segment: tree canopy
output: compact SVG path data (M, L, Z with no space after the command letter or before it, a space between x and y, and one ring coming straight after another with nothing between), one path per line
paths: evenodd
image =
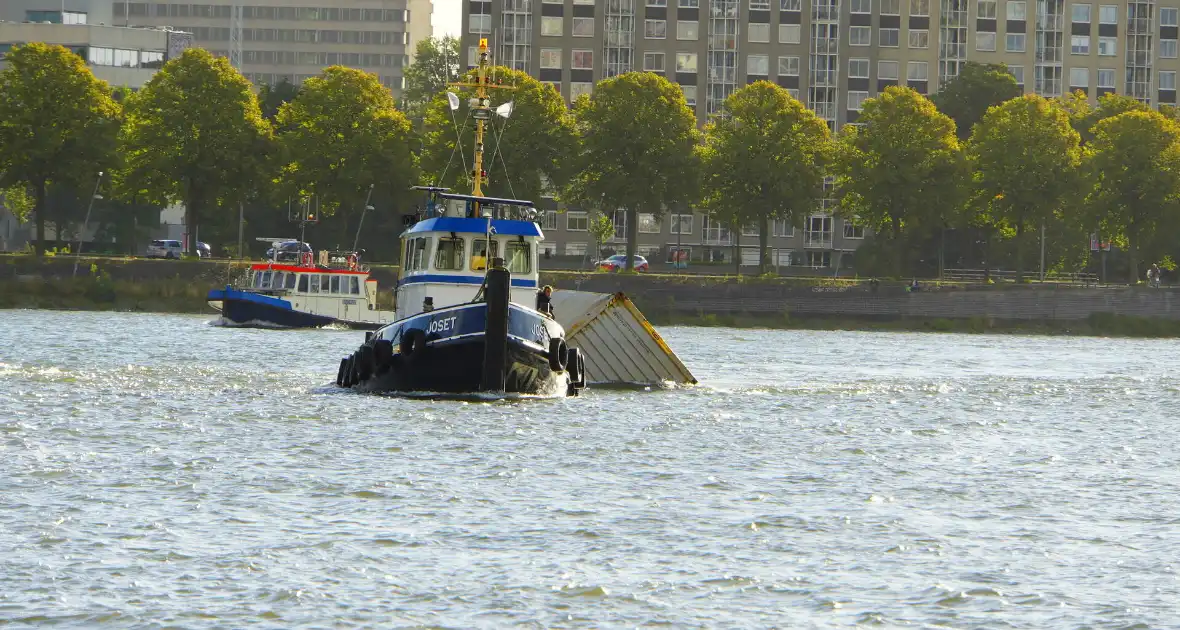
M514 104L509 119L494 115L485 128L484 168L488 178L483 187L485 194L534 200L547 188L558 188L566 182L566 158L576 141L571 117L559 93L550 86L540 82L523 72L500 67L489 69L498 84L507 88L489 90L493 109L510 101ZM439 93L427 109L424 127L422 164L426 181L458 189L468 189L472 180L474 127L468 102L474 95L472 88L454 88L461 106L452 113L445 92ZM472 70L466 76L465 83L476 81ZM457 136L463 139L457 148Z
M1180 217L1180 125L1155 111L1130 111L1100 120L1093 128L1094 136L1084 161L1084 171L1095 186L1089 201L1102 233L1117 238L1126 246L1130 259L1130 282L1137 283L1139 265L1145 256L1158 257L1167 251L1161 237L1171 236Z
M951 119L937 110L927 98L909 88L889 87L879 97L865 101L858 121L863 127L846 127L837 146L836 183L842 213L888 239L895 273L901 271L900 253L912 249L899 242L905 236L919 237L945 225L961 208L966 184L966 162Z
M982 64L974 62L967 62L962 67L958 75L949 81L931 98L939 110L950 117L956 124L957 134L961 141L970 137L973 126L981 120L989 108L1021 95L1022 90L1004 64Z
M1018 279L1024 270L1024 234L1050 220L1077 191L1077 168L1080 160L1079 135L1070 124L1070 117L1062 107L1039 96L1026 95L991 109L973 132L968 150L975 170L974 180L978 191L986 201L993 223L1011 228L1016 234Z
M638 213L642 211L662 215L667 205L687 203L695 200L699 175L698 133L694 111L687 106L681 88L655 73L631 72L599 81L592 95L575 102L574 112L579 138L577 154L570 160L574 175L565 193L570 199L601 210L625 209L627 216L627 269L631 271L638 229Z
M416 162L411 150L409 120L396 108L391 92L380 84L376 76L357 69L333 66L306 81L295 99L281 107L276 119L281 149L280 188L290 196L298 198L318 196L322 215L343 214L341 242L348 242L349 217L364 204L371 186L382 188L382 197L399 198L417 179Z
M295 99L299 92L299 87L285 78L275 84L264 84L260 86L258 95L261 112L264 118L273 123L281 106Z
M449 82L457 80L461 75L463 66L459 38L445 36L440 38L431 37L419 41L416 47L413 62L404 72L405 86L402 97L406 110L415 122L420 122L425 115L426 108L440 95L446 91Z
M119 180L125 196L161 205L183 201L186 211L186 228L189 253L193 254L200 222L212 211L233 201L241 201L252 193L263 179L262 173L273 135L270 125L261 115L258 102L249 82L222 57L215 57L203 48L189 48L179 57L171 60L138 92L128 99L126 106L127 120L122 133L122 147L127 165Z
M759 81L739 89L727 98L723 107L724 116L706 126L703 153L703 182L705 206L713 215L727 218L735 225L754 223L759 226L760 273L766 273L770 265L768 247L771 219L783 219L798 226L804 217L816 208L823 193L824 177L832 155L829 130L826 123L782 88L766 81Z
M121 120L121 110L112 98L109 86L95 77L82 59L62 46L32 43L14 47L6 56L8 67L0 72L0 188L7 189L13 199L22 199L21 190L32 196L37 230L36 250L39 255L44 249L47 188L51 183L73 188L92 186L100 171L109 171L114 165L115 142Z

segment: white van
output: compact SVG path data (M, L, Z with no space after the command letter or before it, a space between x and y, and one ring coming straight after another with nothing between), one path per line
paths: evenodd
M156 258L179 259L182 255L182 246L180 240L153 240L147 249L146 256L150 258Z

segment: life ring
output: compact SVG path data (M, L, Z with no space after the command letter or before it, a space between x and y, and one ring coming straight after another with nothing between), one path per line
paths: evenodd
M402 357L408 361L413 361L420 357L424 353L426 340L426 335L424 331L420 329L410 329L403 332L400 343L399 350Z
M301 257L302 265L308 267L312 266L314 255L310 252L303 252Z
M551 370L555 372L560 372L565 370L568 364L568 347L564 339L560 338L554 338L550 340L548 360Z
M350 270L356 270L358 263L358 257L354 254L349 254L346 258L347 263Z

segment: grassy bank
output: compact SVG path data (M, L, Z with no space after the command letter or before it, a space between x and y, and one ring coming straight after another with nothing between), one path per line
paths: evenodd
M1180 321L1097 313L1084 320L1040 320L1036 321L1016 320L1000 320L980 317L960 319L929 318L879 319L847 317L792 317L787 314L777 317L743 314L733 315L672 313L656 311L644 314L656 326L678 325L685 326L835 331L839 330L989 334L1024 334L1078 336L1107 336L1141 338L1180 338Z

